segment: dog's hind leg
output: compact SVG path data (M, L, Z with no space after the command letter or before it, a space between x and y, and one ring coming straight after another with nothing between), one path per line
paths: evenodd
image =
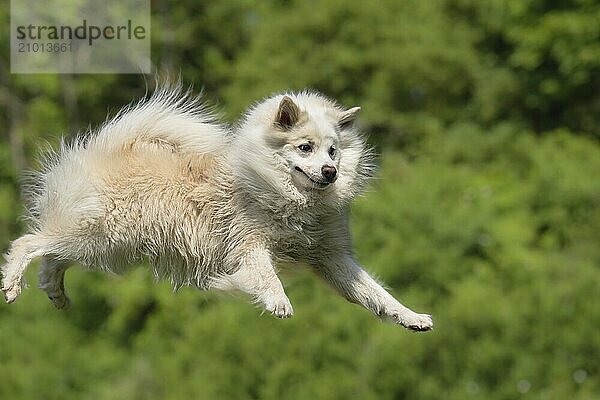
M12 244L9 251L5 256L7 263L1 267L2 275L2 290L8 303L12 303L19 295L22 289L25 285L23 275L30 262L36 257L42 256L47 253L47 241L41 234L27 234L15 240Z
M70 300L66 294L64 286L64 275L69 266L68 262L57 259L51 256L44 256L39 272L39 288L45 291L48 297L57 309L67 309L70 304Z

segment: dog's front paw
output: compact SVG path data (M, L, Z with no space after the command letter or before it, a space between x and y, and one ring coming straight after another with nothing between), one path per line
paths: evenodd
M395 322L401 325L410 330L422 332L429 331L433 329L433 322L432 317L428 314L419 314L412 312L406 312L394 314L392 316Z
M283 297L275 297L269 296L263 300L264 306L267 311L278 318L290 318L293 314L293 308L288 298L284 295Z

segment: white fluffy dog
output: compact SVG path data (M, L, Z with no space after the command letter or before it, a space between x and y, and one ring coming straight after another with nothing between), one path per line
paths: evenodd
M238 290L247 293L273 315L285 319L293 314L292 306L277 275L277 263L303 262L347 299L412 330L425 331L433 329L430 315L416 313L401 304L364 271L353 256L348 226L348 205L361 192L373 172L372 154L353 125L361 108L343 109L334 102L315 92L290 93L273 96L251 107L233 132L215 120L198 99L174 87L163 87L146 100L125 109L95 132L49 156L31 186L30 231L13 242L2 267L2 289L9 304L18 297L24 284L23 272L34 257L42 257L39 284L59 310L70 305L64 287L64 273L72 262L119 273L135 260L147 257L156 276L167 278L176 286L193 285L201 289Z

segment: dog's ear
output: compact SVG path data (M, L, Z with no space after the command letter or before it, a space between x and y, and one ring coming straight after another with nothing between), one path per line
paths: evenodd
M289 96L285 95L280 102L277 114L275 121L275 125L285 130L287 130L294 126L299 121L300 115L300 110L298 106Z
M351 127L357 118L361 110L361 107L353 107L341 113L339 117L338 124L339 128L343 130L349 127Z

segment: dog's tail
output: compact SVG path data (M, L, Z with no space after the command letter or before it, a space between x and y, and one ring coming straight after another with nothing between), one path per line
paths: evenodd
M124 108L114 117L106 122L96 134L91 134L82 144L86 147L93 147L101 151L120 151L133 148L137 144L150 143L166 146L178 152L207 153L221 152L229 140L226 126L218 122L215 114L200 96L191 95L191 89L183 90L181 83L170 84L162 82L150 97Z
M85 209L87 217L101 212L97 187L92 178L96 176L98 164L104 168L128 153L143 148L150 151L159 147L174 152L186 154L224 154L230 139L227 126L217 122L217 117L200 97L192 95L190 90L183 89L181 83L171 83L162 81L152 95L119 111L112 119L108 119L99 129L87 132L68 143L63 142L59 151L47 151L41 158L41 171L26 173L23 185L23 192L28 204L26 218L33 230L43 228L42 216L66 221L75 220Z

